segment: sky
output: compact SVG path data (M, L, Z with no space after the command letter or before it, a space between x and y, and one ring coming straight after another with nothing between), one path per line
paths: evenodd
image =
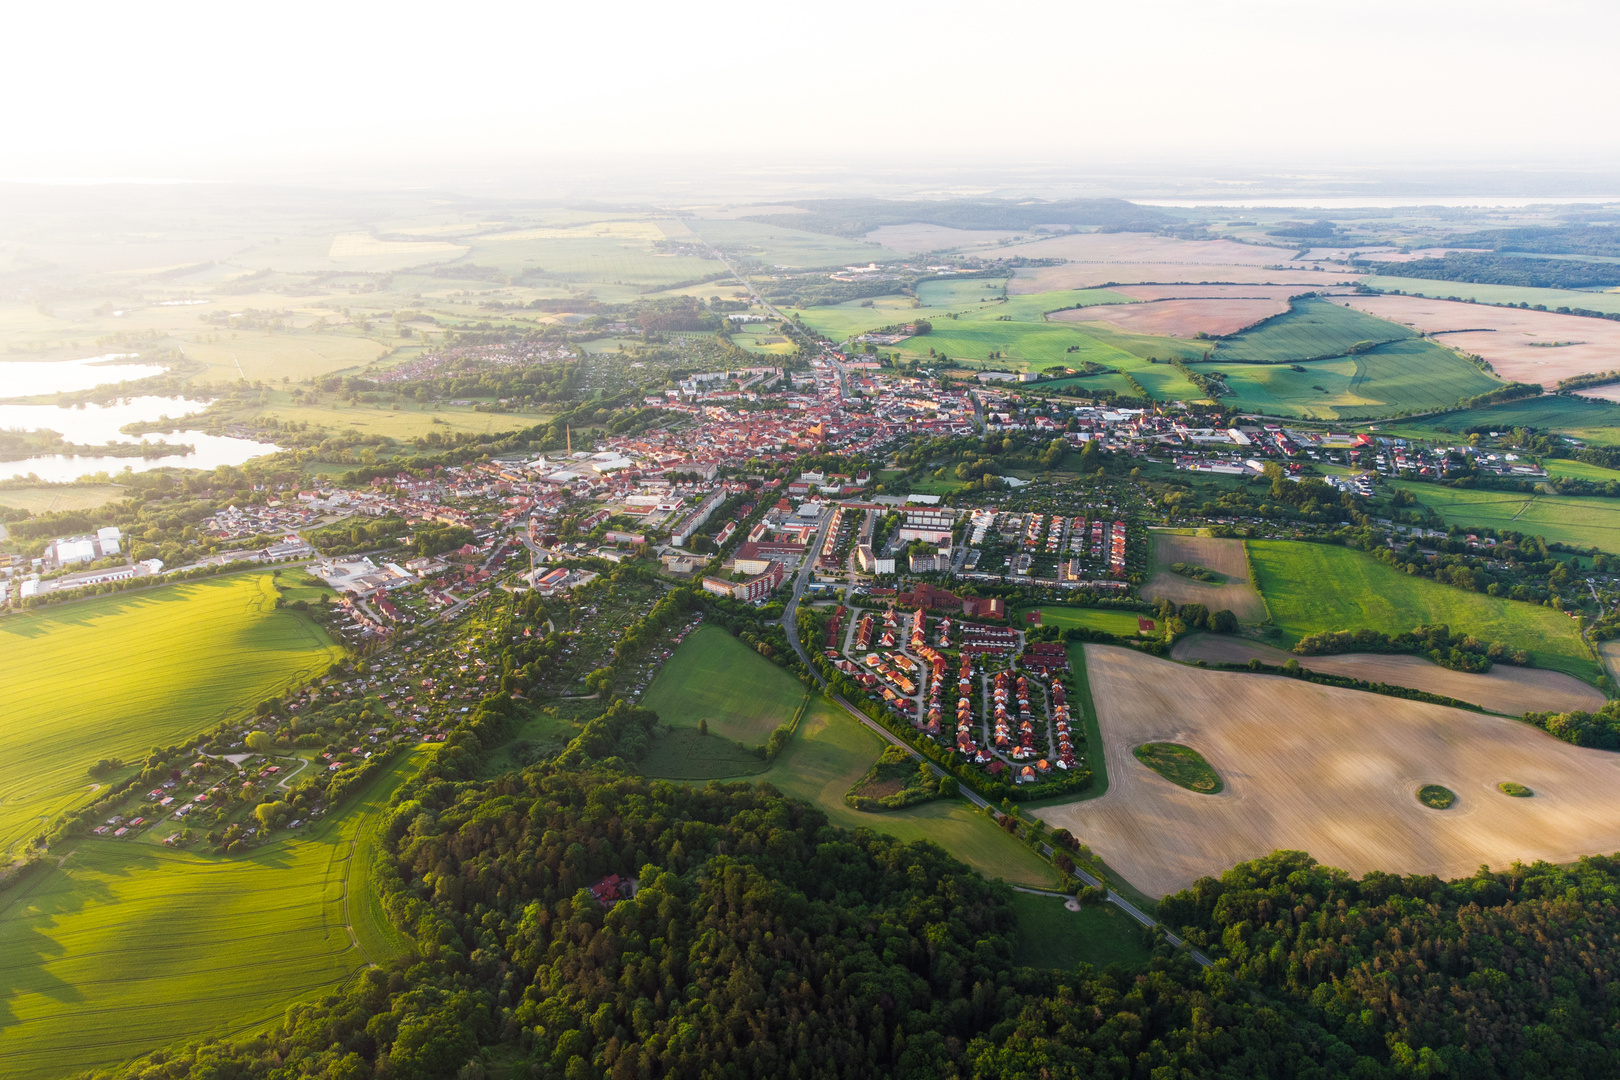
M740 170L835 176L875 169L937 170L968 188L975 170L1261 168L1283 173L1324 168L1494 166L1585 169L1620 164L1620 87L1609 52L1620 37L1620 4L1566 0L1514 4L1495 0L1289 0L973 3L941 2L695 3L159 3L153 4L31 4L11 10L0 90L7 102L0 177L341 178L422 184L550 169L581 175L663 167L686 182Z

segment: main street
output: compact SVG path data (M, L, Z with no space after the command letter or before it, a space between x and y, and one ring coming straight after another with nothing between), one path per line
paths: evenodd
M790 643L801 661L824 691L828 684L804 649L799 636L796 612L814 569L831 517L830 512L823 511L813 544L807 549L806 558L794 580L794 585L782 621ZM926 761L916 749L862 712L839 694L831 694L830 699L854 718L887 742L902 749L915 760L926 762L936 776L948 775L937 765ZM1156 920L1083 869L1076 867L1072 873L1084 884L1104 891L1107 900L1142 925L1149 928L1160 927ZM986 811L998 820L1005 815L968 787L962 786L959 793L977 808ZM1202 966L1210 966L1212 961L1200 951L1189 946L1190 955ZM1178 948L1187 943L1179 936L1163 927L1167 942ZM1048 859L1054 852L1050 845L1041 845Z

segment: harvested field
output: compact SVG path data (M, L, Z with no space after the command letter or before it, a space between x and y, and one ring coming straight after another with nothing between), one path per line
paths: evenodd
M1356 280L1356 276L1334 266L1317 272L1305 267L1269 270L1265 267L1288 263L1292 250L1220 240L1195 242L1137 233L1085 233L1048 239L1018 247L1018 254L1031 258L1061 258L1068 261L1058 266L1021 268L1008 283L1009 294L1023 294L1100 285L1109 282L1252 282L1324 286Z
M1542 384L1550 390L1560 380L1581 373L1612 370L1620 365L1620 322L1539 311L1454 302L1421 297L1381 295L1342 297L1359 310L1439 336L1444 344L1484 357L1505 380Z
M1482 706L1491 711L1517 716L1527 711L1597 710L1606 700L1601 692L1572 676L1559 672L1497 664L1486 675L1452 671L1417 656L1362 653L1321 656L1302 656L1255 642L1218 635L1195 634L1179 641L1171 654L1176 660L1244 663L1255 657L1269 664L1282 664L1291 659L1312 670L1425 691Z
M1485 864L1499 869L1518 859L1563 862L1620 848L1620 755L1570 746L1518 721L1270 676L1196 669L1116 647L1087 645L1085 655L1110 777L1108 793L1094 800L1042 808L1036 815L1079 836L1138 889L1156 897L1190 885L1198 878L1277 849L1298 849L1358 876L1372 870L1463 877ZM1132 748L1153 741L1174 741L1197 749L1226 782L1223 793L1207 796L1179 788L1135 760ZM1414 795L1425 784L1440 784L1457 793L1457 803L1443 814L1426 809ZM1515 800L1496 789L1505 780L1531 787L1537 797Z
M1620 403L1620 383L1610 383L1578 391L1579 396L1600 400Z
M1006 230L968 230L922 223L912 223L903 225L885 226L867 233L863 239L908 256L928 252L992 246L1004 240L1025 234Z
M1285 300L1309 291L1298 286L1286 285L1224 284L1139 284L1121 286L1114 290L1131 298L1144 301L1182 299L1254 299Z
M1262 320L1289 311L1287 299L1243 298L1203 299L1192 298L1151 301L1126 305L1102 305L1054 313L1048 319L1067 322L1107 323L1127 332L1190 338L1200 332L1216 336L1236 333Z
M1229 609L1242 621L1257 622L1265 617L1264 604L1249 580L1242 540L1194 536L1155 531L1151 534L1154 573L1141 592L1144 597L1153 600L1167 598L1179 604L1203 603L1212 611ZM1203 582L1174 573L1169 567L1176 562L1192 563L1224 575L1227 580L1223 583Z

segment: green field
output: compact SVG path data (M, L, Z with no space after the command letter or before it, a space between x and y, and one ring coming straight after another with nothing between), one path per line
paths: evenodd
M1081 962L1103 967L1115 962L1135 967L1146 963L1150 955L1143 941L1143 928L1112 903L1092 903L1075 913L1066 909L1062 898L1015 891L1012 902L1018 918L1018 940L1014 954L1014 963L1040 968L1069 971Z
M1373 276L1364 279L1368 287L1387 292L1399 290L1407 294L1443 298L1455 297L1490 304L1541 304L1551 311L1559 307L1583 308L1610 313L1620 312L1620 293L1549 289L1385 276Z
M1414 337L1383 345L1356 355L1300 363L1301 373L1284 363L1212 366L1208 370L1222 372L1233 395L1222 397L1222 404L1241 410L1304 418L1382 417L1398 411L1437 410L1455 406L1461 399L1487 392L1503 385L1453 351L1431 341ZM1225 357L1224 351L1216 352L1217 361Z
M1491 430L1503 431L1522 426L1559 432L1588 442L1606 445L1620 444L1620 404L1600 400L1570 396L1547 395L1499 405L1450 414L1443 418L1443 426L1456 433L1472 427L1484 426Z
M1579 636L1577 624L1566 615L1538 605L1486 596L1396 571L1364 553L1333 545L1283 541L1248 541L1248 548L1258 576L1257 584L1279 629L1292 641L1314 632L1364 628L1394 634L1422 625L1447 624L1452 630L1531 651L1538 665L1593 681L1602 673Z
M1570 459L1543 459L1542 464L1552 478L1569 477L1603 483L1620 480L1620 471Z
M1284 364L1345 355L1352 346L1364 342L1387 342L1417 336L1410 328L1319 298L1294 300L1292 311L1269 320L1258 327L1221 341L1216 346L1213 359L1217 362L1257 364Z
M1196 750L1181 744L1158 742L1137 746L1132 752L1138 761L1174 784L1200 794L1218 794L1224 786L1219 775Z
M0 701L6 702L5 725L0 732L0 849L34 836L57 816L87 802L94 788L86 769L104 756L136 761L152 748L187 738L326 668L343 655L322 630L301 613L274 609L275 593L269 573L250 573L73 603L0 620Z
M1136 612L1046 604L1036 607L1016 608L1012 623L1017 626L1026 626L1025 616L1028 611L1039 611L1042 617L1041 626L1056 626L1060 628L1081 627L1127 637L1135 637L1138 633L1138 618L1145 617Z
M657 712L662 722L670 726L696 728L700 719L707 719L710 733L751 746L762 744L776 727L789 721L807 693L803 684L719 627L705 625L689 634L659 673L642 698L641 705Z
M962 799L943 799L880 814L863 813L846 806L843 795L866 774L886 743L840 708L816 696L812 700L793 740L766 772L737 778L770 783L785 794L809 801L824 811L832 824L846 828L863 828L892 835L904 841L927 840L939 844L953 856L989 877L1043 889L1061 885L1057 872Z
M360 801L294 838L273 842L242 857L219 857L149 845L100 840L81 841L61 867L43 870L0 899L0 962L6 975L0 1005L0 1057L7 1080L42 1080L116 1062L146 1050L200 1035L237 1033L280 1019L290 1001L343 980L368 963L383 963L399 954L402 941L387 923L365 877L375 816L390 794L423 760L420 753L401 759L367 788ZM358 949L344 926L353 925Z
M1562 496L1451 488L1416 482L1392 481L1393 486L1409 491L1417 500L1440 515L1447 525L1515 531L1581 547L1594 547L1613 553L1620 553L1620 500L1597 497ZM1610 471L1587 466L1600 474Z
M24 509L34 513L70 511L92 509L123 498L128 490L116 484L76 484L72 485L52 485L0 489L0 506Z

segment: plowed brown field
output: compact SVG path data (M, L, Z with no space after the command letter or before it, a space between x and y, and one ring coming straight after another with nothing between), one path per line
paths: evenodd
M1212 611L1230 609L1242 621L1257 622L1264 618L1265 610L1260 596L1249 581L1242 540L1180 535L1156 531L1151 534L1154 574L1143 588L1142 595L1148 599L1168 598L1178 604L1203 603ZM1228 580L1222 583L1201 582L1175 573L1168 568L1175 562L1192 563L1225 575Z
M1361 653L1326 656L1301 656L1255 642L1225 636L1198 634L1180 640L1171 654L1175 659L1243 663L1254 657L1277 666L1293 659L1311 670L1416 689L1479 705L1493 711L1516 716L1528 711L1596 711L1606 700L1601 692L1571 675L1547 670L1495 665L1489 673L1477 674L1453 671L1416 656Z
M1106 795L1091 801L1042 808L1035 813L1052 825L1068 828L1136 886L1155 897L1279 848L1298 849L1357 875L1374 869L1460 878L1483 864L1501 868L1516 859L1567 862L1587 854L1620 851L1620 755L1569 746L1519 721L1269 676L1197 669L1117 647L1087 645L1085 654L1111 781ZM1199 795L1173 785L1135 760L1134 746L1166 740L1195 748L1220 773L1226 788L1218 795ZM1454 808L1436 812L1417 803L1415 791L1433 782L1457 793ZM1532 798L1509 798L1495 788L1502 781L1520 782L1535 791Z
M1520 309L1461 303L1420 297L1383 295L1379 296L1345 296L1341 300L1371 314L1436 335L1446 345L1484 357L1503 379L1541 384L1550 389L1560 380L1577 374L1620 369L1620 322Z
M1048 318L1055 321L1105 323L1128 332L1190 338L1199 332L1221 336L1236 333L1260 320L1289 311L1287 299L1235 298L1213 299L1173 299L1130 304L1097 305L1054 313Z

